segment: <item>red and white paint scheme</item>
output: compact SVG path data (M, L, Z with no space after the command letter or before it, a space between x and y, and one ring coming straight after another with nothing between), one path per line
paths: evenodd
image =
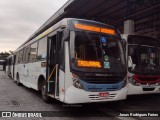
M131 35L123 34L122 36L125 41L126 51L126 60L128 63L128 75L127 73L128 79L128 95L141 94L160 93L160 42L157 40L153 38L144 36L136 35Z

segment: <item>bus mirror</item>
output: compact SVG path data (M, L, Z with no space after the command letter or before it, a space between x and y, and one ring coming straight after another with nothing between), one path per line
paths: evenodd
M131 56L128 56L128 68L132 69L133 70L135 68L136 64L133 64L133 62Z
M128 56L128 66L130 69L133 65L132 61L131 56Z
M125 52L126 52L126 40L124 39L122 39L121 42Z
M124 39L120 40L122 41L123 48L124 47L126 46L126 40Z

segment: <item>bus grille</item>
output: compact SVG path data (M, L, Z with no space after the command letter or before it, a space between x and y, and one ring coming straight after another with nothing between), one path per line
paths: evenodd
M154 91L156 89L154 88L143 88L143 91Z
M97 77L93 76L95 77L87 77L83 78L84 81L88 83L95 84L112 84L121 82L124 78L122 77L116 76L118 77L99 77L95 76Z
M96 94L89 95L90 100L93 101L100 101L111 100L115 98L117 94L115 93L111 93L113 94L109 94L109 96L105 97L100 97L98 96L100 95Z

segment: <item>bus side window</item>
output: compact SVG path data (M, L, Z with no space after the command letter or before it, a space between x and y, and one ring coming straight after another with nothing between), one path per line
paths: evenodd
M19 52L17 52L16 55L16 64L18 64L19 54Z
M38 48L37 60L46 60L47 54L47 38L43 38L43 39L39 41Z
M18 63L20 63L21 56L21 52L19 51Z
M29 62L33 62L37 60L37 43L39 42L36 42L32 44L30 48Z
M26 52L27 48L24 48L23 61L23 63L26 63Z
M25 59L27 60L25 60L27 64L29 60L30 50L30 46L27 46L26 48L26 52L25 57L26 55Z
M23 61L23 50L24 49L20 50L19 59L19 63L22 63Z

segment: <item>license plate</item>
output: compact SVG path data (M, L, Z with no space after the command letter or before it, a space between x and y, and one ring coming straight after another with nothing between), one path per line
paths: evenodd
M108 97L109 95L109 93L99 93L99 97Z

